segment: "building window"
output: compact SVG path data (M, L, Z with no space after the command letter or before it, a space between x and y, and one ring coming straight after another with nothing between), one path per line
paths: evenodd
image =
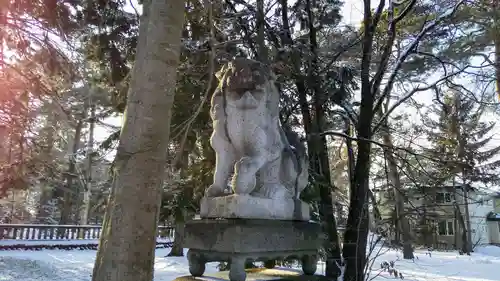
M438 235L449 236L453 236L454 234L454 222L451 220L443 220L445 221L440 221L438 224Z
M446 221L442 221L438 223L438 234L441 235L446 235L447 231L446 230L447 226L446 228Z
M452 193L446 192L437 192L436 195L436 203L446 203L444 202L450 203L454 197Z
M440 193L436 193L436 203L444 203L444 193L438 192Z
M448 230L447 228L448 234L449 235L454 235L454 225L453 221L449 221L447 222L448 226Z
M445 201L447 202L451 202L452 201L452 197L450 193L445 193Z

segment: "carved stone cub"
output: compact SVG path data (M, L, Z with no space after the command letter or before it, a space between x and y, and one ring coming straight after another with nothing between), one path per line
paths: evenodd
M279 120L279 105L280 95L275 85L275 77L269 68L257 61L244 58L238 58L223 66L221 70L216 74L219 84L212 98L210 112L213 123L213 132L211 138L211 145L216 153L216 168L214 174L214 182L206 191L206 197L216 197L225 195L224 191L228 184L229 178L232 174L232 189L235 194L248 194L254 196L268 198L297 198L308 182L308 162L304 146L296 139L293 146L289 144L293 138L298 139L291 130L284 131Z

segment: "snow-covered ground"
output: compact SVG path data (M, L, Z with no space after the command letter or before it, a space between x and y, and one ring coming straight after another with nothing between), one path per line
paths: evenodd
M96 250L76 250L70 251L44 250L42 251L4 251L0 252L0 281L12 281L16 280L29 281L90 281L96 253ZM156 249L155 272L155 281L170 281L180 276L189 275L186 257L164 257L169 253L170 249ZM207 268L206 272L217 272L216 264L207 264Z
M373 269L371 272L371 277L378 276L374 279L380 281L390 278L389 273L380 271L380 263L383 261L395 261L395 268L403 274L404 280L433 281L455 281L464 280L473 281L500 280L500 247L494 246L483 246L476 249L474 253L470 256L464 255L459 255L456 251L452 252L443 252L433 251L429 257L426 250L418 250L414 253L416 257L414 261L408 260L402 260L402 251L385 250L380 257L377 258L373 265Z
M381 261L395 261L395 268L402 273L406 281L410 280L427 281L458 281L462 280L477 281L500 280L500 247L486 246L477 249L471 256L461 256L454 252L432 252L431 256L426 255L426 251L417 250L415 255L419 258L414 261L401 260L401 252L383 249L384 253L375 260L370 278L377 276L374 280L381 281L387 279L396 279L385 272L379 271ZM90 281L96 252L92 250L74 251L44 250L40 251L0 251L0 281L12 281L16 280L29 281ZM171 249L157 249L155 264L155 281L170 281L180 276L189 275L186 257L165 257ZM217 272L216 263L209 263L205 272ZM323 264L319 264L318 274L324 270Z

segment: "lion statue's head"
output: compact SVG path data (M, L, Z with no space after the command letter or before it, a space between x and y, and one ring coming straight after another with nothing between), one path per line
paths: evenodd
M266 99L266 94L273 93L278 93L274 85L276 79L269 67L255 60L244 58L237 58L223 65L220 71L216 73L216 76L219 81L219 86L226 96L228 105L243 109L254 109L262 104L263 99Z

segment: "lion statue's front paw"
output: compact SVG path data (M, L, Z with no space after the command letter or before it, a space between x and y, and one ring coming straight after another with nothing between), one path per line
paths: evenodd
M235 172L233 176L232 183L232 187L235 194L250 194L255 189L256 185L256 176L252 166L253 165L251 157L244 157L235 163Z
M255 189L256 185L256 178L254 175L248 174L238 174L238 173L233 176L232 184L233 192L236 194L249 194Z
M217 197L224 196L224 189L221 187L213 185L210 185L205 192L205 196L210 198L211 197Z

